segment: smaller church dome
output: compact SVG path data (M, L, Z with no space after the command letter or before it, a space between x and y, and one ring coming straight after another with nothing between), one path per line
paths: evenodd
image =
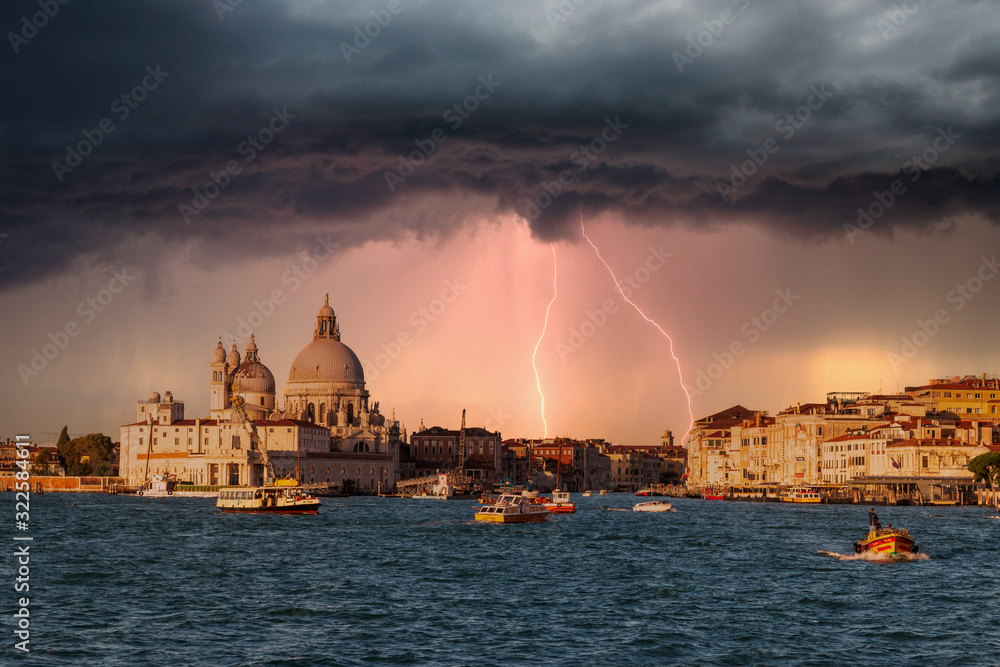
M251 393L274 394L276 385L273 375L268 368L259 362L245 361L238 367L233 375L233 383L238 393Z
M154 391L150 394L149 398L149 402L152 403L159 403L161 399L161 397L159 393L155 391Z
M220 338L220 340L213 352L213 362L224 362L226 359L226 353Z
M228 365L232 368L238 367L241 362L241 358L234 342L228 356Z
M261 363L259 357L254 335L252 335L246 350L246 360L238 366L233 375L233 383L239 393L255 393L274 394L276 385L273 375L268 368Z

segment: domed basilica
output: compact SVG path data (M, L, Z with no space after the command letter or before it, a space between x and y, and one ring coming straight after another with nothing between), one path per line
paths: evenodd
M156 474L172 475L196 485L258 485L265 479L264 458L252 443L258 438L279 478L291 474L306 484L328 484L350 492L393 488L399 464L400 445L407 437L395 419L387 420L379 411L378 402L370 403L362 366L354 352L340 341L339 327L328 296L317 316L312 341L298 353L290 369L283 410L277 406L275 377L261 361L255 338L252 334L243 359L234 343L228 354L220 341L212 353L209 418L185 419L184 404L167 391L162 400L158 391L136 402L136 421L120 426L121 474L129 485L145 484ZM233 408L233 398L241 397L250 423Z

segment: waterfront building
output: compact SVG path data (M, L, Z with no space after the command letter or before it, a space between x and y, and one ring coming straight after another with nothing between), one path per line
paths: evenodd
M568 490L575 491L598 490L610 490L614 488L614 484L611 473L611 459L602 452L600 447L590 444L582 443L573 449L573 459L572 486L567 486Z
M919 477L942 477L972 479L973 475L968 469L968 462L977 455L990 452L990 448L980 445L964 443L954 438L911 438L887 444L887 456L894 463L886 476Z
M757 413L741 405L735 406L696 420L689 435L687 444L689 477L687 483L690 488L697 490L705 486L736 485L740 483L741 475L739 467L739 446L732 447L731 429Z
M451 470L457 467L459 462L461 434L461 430L450 430L437 426L413 432L409 439L410 456L415 463L414 476L419 477L440 470ZM472 479L493 483L500 480L502 439L499 432L492 432L480 427L470 427L465 429L465 452L463 465L466 473Z
M1000 377L983 373L979 376L969 375L962 377L956 376L945 379L931 379L928 384L917 387L907 387L905 391L913 400L927 405L931 411L952 413L956 415L981 415L985 419L997 420L1000 416Z
M864 476L883 476L892 474L893 465L887 454L887 446L902 439L903 432L896 426L871 432L849 433L823 442L823 476L822 480L824 484L842 484Z
M605 448L604 453L610 460L611 483L614 488L626 491L635 491L647 484L645 476L644 465L645 455L629 448L611 445Z
M736 460L740 473L740 485L756 485L773 480L773 475L769 481L767 467L769 461L773 460L773 449L776 443L775 433L777 428L775 419L756 412L752 420L745 420L731 429L731 442L738 447L739 456Z
M242 359L234 344L228 355L219 341L210 360L210 402L208 418L184 419L184 404L167 391L162 399L157 391L137 403L135 422L121 426L121 474L128 484L139 484L158 471L177 475L180 480L207 485L229 484L254 485L264 480L263 460L250 444L252 429L266 448L279 477L297 472L302 483L328 483L349 492L387 490L395 484L400 445L407 435L395 419L387 419L380 413L378 402L370 403L361 365L354 352L340 341L340 329L328 298L317 315L312 342L299 352L290 369L284 409L277 407L274 376L262 361L253 335ZM233 406L233 398L241 397L248 421Z

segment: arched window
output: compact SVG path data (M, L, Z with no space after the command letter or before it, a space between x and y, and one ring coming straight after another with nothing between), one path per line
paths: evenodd
M322 424L326 424L327 412L325 403L321 403L319 413L319 419L318 423Z
M349 403L347 413L347 420L349 425L353 425L354 421L354 407L353 403Z
M315 404L309 403L307 407L307 412L306 417L309 422L315 423Z

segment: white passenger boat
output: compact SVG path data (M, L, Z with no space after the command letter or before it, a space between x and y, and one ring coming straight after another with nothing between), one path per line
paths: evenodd
M819 493L806 487L795 487L780 497L783 502L796 503L821 503L822 499Z
M666 501L650 501L639 503L633 506L633 511L642 512L667 512L672 510L672 504Z

